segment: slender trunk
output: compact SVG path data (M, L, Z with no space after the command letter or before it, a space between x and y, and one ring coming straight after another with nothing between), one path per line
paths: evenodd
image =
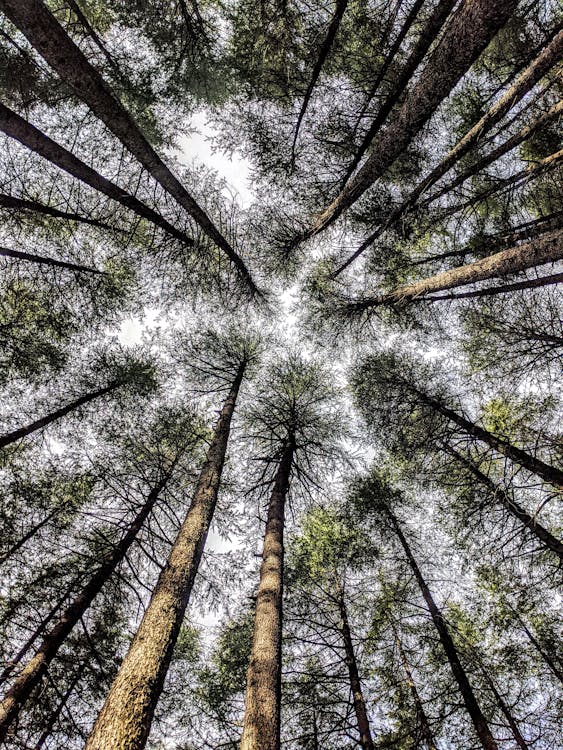
M415 707L417 719L417 725L419 729L418 735L426 742L428 750L437 750L437 748L431 728L421 699L416 686L408 660L405 653L399 636L395 632L395 637L402 666L405 672L407 683L412 696Z
M484 750L498 750L498 746L492 734L488 724L480 708L466 673L459 659L458 653L442 613L435 602L396 518L388 511L389 517L409 563L426 603L432 619L437 631L452 672L460 691L464 703L475 729Z
M523 509L519 504L514 501L506 491L499 487L485 474L479 468L475 463L452 448L447 447L446 451L471 472L481 484L483 484L511 515L518 519L540 542L543 546L551 550L563 561L563 544L534 518Z
M60 210L36 201L18 198L5 194L0 194L0 207L4 208L41 213L54 217L95 226L117 232L124 231L118 228L113 227L100 220L93 219L77 214Z
M484 289L473 291L447 295L422 297L419 301L432 301L461 299L490 296L512 292L527 289L539 288L563 282L563 273L556 274L498 286L488 287Z
M557 261L563 258L563 231L555 230L536 239L499 252L469 264L445 271L422 280L401 286L391 292L383 293L378 296L350 303L350 310L360 312L367 309L384 305L403 305L429 293L441 291L523 271L533 267Z
M525 70L501 98L468 132L432 171L429 175L420 182L402 203L393 210L382 226L372 233L333 275L337 276L361 254L380 236L414 206L422 194L446 174L475 144L479 140L516 104L523 98L526 94L559 60L563 47L563 31L560 31Z
M112 69L121 80L123 77L119 68L116 62L103 43L98 35L95 31L82 11L76 0L67 0L68 4L75 16L101 52Z
M223 405L205 461L199 476L192 502L153 592L151 600L127 654L115 678L86 744L86 750L141 750L147 742L152 720L180 629L203 552L216 504L236 400L246 365L242 362L228 396Z
M517 0L465 0L460 8L452 17L441 39L418 80L409 92L391 120L374 141L371 155L334 201L316 218L307 236L312 236L325 229L336 220L341 213L355 202L390 166L427 122L441 103L500 29L510 17L517 4Z
M47 632L38 650L19 674L3 699L0 703L0 741L4 740L10 726L17 717L21 709L27 702L66 639L124 558L153 507L166 483L169 475L166 475L150 492L146 501L121 540L106 556L82 590L68 605L51 629Z
M84 663L79 666L79 667L75 675L69 684L66 690L62 696L56 708L51 714L45 729L39 738L33 750L41 750L45 743L50 737L57 722L62 712L66 706L67 702L77 685L83 673Z
M156 152L119 99L113 95L107 84L41 0L0 0L0 7L6 15L20 30L36 50L77 95L136 158L152 176L187 212L201 228L229 258L240 275L253 291L257 291L253 281L243 261L207 215Z
M25 437L55 421L83 405L103 396L124 385L124 382L119 381L84 395L61 408L27 425L9 433L0 436L0 448L15 442Z
M291 150L291 163L293 166L295 159L295 148L297 143L300 127L307 110L308 105L324 64L330 52L340 25L341 20L348 4L348 0L336 0L336 6L335 11L328 28L327 34L321 46L303 101L296 123Z
M354 646L351 635L346 604L344 598L344 592L339 585L337 595L341 620L341 632L344 644L346 660L349 675L351 694L352 694L358 729L360 736L360 744L363 750L374 750L374 745L372 737L368 718L356 659Z
M190 247L194 245L193 239L172 225L158 213L127 192L111 181L105 178L66 149L51 139L5 105L0 102L0 130L20 143L77 179L114 200L148 221L157 226L184 244Z
M15 543L3 554L0 555L0 565L4 563L28 541L55 517L64 510L64 506L60 508L57 508L46 516L45 518L34 526Z
M81 265L59 260L49 257L37 255L15 250L0 246L0 257L9 257L44 265L64 268L75 271L103 275L105 275L104 272L92 267Z
M516 719L512 714L509 708L498 691L492 679L491 679L486 671L483 672L486 681L492 692L499 708L506 719L514 738L516 745L522 750L529 750L529 746L522 735Z
M386 96L362 141L347 171L343 181L344 186L352 175L393 108L397 105L414 73L428 51L446 20L457 0L440 0L433 11L422 30L416 44L408 58L398 73L398 77L391 91ZM419 1L414 4L397 39L386 61L382 67L369 93L368 98L360 117L364 115L368 104L375 94L394 56L398 50L397 44L402 44L403 39L402 32L407 33L423 3Z
M270 501L265 532L260 581L257 595L252 649L247 675L245 710L241 750L280 750L281 660L281 640L284 550L283 545L285 506L293 460L294 448L292 439L286 447L280 460Z
M550 670L559 681L563 684L563 672L560 670L551 657L543 648L533 634L519 616L517 615L520 624L524 632L533 646L547 665Z

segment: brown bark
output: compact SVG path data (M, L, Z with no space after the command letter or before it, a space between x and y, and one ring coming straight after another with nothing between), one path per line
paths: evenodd
M461 663L454 643L442 613L436 604L397 520L390 511L387 511L396 534L403 548L412 571L427 605L430 614L437 631L453 675L461 694L465 706L484 750L498 750L498 746L492 734L487 721L482 713L467 675Z
M328 28L326 36L321 46L303 101L296 123L291 151L291 164L294 165L295 155L295 148L297 143L300 127L305 114L315 86L317 82L325 62L330 52L340 25L341 20L348 4L348 0L336 0L336 8Z
M0 7L6 15L20 30L36 50L71 88L75 93L138 160L158 183L181 205L203 230L228 257L242 278L253 291L257 291L248 270L240 257L202 209L156 152L124 106L112 92L97 70L92 65L41 0L0 0Z
M0 102L0 130L64 171L124 206L142 218L157 226L184 244L191 247L195 244L189 236L177 229L155 211L111 181L105 178L66 149L48 137L30 123Z
M293 440L289 441L280 460L270 501L265 532L260 580L256 602L254 630L251 654L247 675L245 710L241 750L280 750L281 656L281 640L284 550L283 544L285 505L289 484L294 451Z
M17 717L22 707L27 703L34 689L42 679L49 665L56 656L61 646L118 566L122 562L165 485L169 475L166 475L150 492L145 503L121 540L106 556L82 590L71 602L62 613L52 628L47 632L38 650L21 671L0 703L0 742L5 739L8 729Z
M448 295L430 296L420 298L420 301L429 301L450 300L492 296L499 294L504 294L519 290L539 288L563 282L563 273L551 275L503 285L491 287L479 290Z
M84 664L81 664L60 700L56 708L51 714L46 727L40 736L33 750L41 750L45 743L50 737L56 724L70 697L79 682L83 672Z
M0 257L8 257L44 265L64 268L78 272L89 273L104 275L104 272L92 267L81 265L59 260L53 258L11 249L0 246Z
M414 702L416 711L417 721L418 736L426 742L428 750L437 750L432 731L421 699L416 686L408 660L405 653L399 636L395 633L395 637L401 662L406 676L406 680Z
M382 225L372 233L332 276L336 277L347 267L390 227L396 223L402 216L414 207L421 195L440 179L514 106L518 103L535 84L557 63L563 48L563 31L560 31L540 54L522 73L514 84L501 98L468 132L432 171L429 175L420 182L403 202L394 209Z
M399 102L412 76L422 61L446 20L457 0L440 0L421 31L419 38L410 55L398 73L398 77L390 93L386 96L362 141L344 177L344 185L348 181L392 110ZM399 35L370 90L366 104L359 118L364 116L367 106L375 94L404 38L425 0L415 3L406 19Z
M344 188L336 199L316 218L307 236L317 235L335 221L341 213L355 202L392 164L431 117L439 105L446 97L495 35L510 17L516 6L516 0L464 0L461 7L452 17L441 39L426 65L421 75L391 119L373 143L372 153L363 166Z
M363 750L374 750L374 745L372 737L363 694L349 623L347 609L342 588L339 585L337 595L341 620L341 632L344 644L345 653L350 682L350 686L360 739L360 744Z
M192 502L153 592L151 600L127 654L112 685L86 744L86 750L141 750L147 742L154 713L182 623L215 509L237 395L247 365L243 361L221 411L205 461L199 476Z
M100 220L93 219L74 213L66 212L36 201L19 198L5 194L0 194L0 207L22 211L32 211L38 213L42 213L54 217L95 226L117 232L124 231L118 228L113 227Z
M563 544L532 516L510 497L509 493L496 485L475 463L452 448L446 448L446 451L470 471L484 487L488 489L496 500L500 502L505 509L528 529L538 540L542 545L553 552L563 561Z
M81 406L105 395L124 385L124 382L114 382L109 385L86 394L71 402L65 406L25 426L6 434L0 436L0 448L15 442L25 437L57 420Z
M541 265L558 261L563 257L563 230L556 230L540 236L536 239L499 252L469 264L445 271L419 281L403 285L392 291L351 303L349 307L351 312L358 312L383 305L402 305L428 294L520 272Z

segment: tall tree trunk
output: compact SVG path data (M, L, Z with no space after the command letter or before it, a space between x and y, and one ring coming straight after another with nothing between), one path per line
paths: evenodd
M336 220L341 213L355 202L391 165L421 129L464 74L510 17L517 4L517 0L464 0L461 7L452 17L441 39L418 80L409 92L391 120L373 143L372 153L363 166L344 188L336 199L316 218L307 236L313 236L325 229Z
M229 438L231 422L246 365L245 360L240 366L230 391L223 405L206 458L198 479L192 502L153 592L150 602L124 660L112 685L86 744L86 750L141 750L147 742L154 713L183 620L214 512Z
M55 421L83 405L103 396L111 392L124 385L124 381L118 381L92 392L86 394L71 402L65 406L27 425L9 433L0 436L0 448L15 442L25 437Z
M360 739L360 744L363 750L374 750L374 745L372 737L361 684L349 623L348 615L342 587L338 586L337 596L341 620L341 632L345 650L346 662L349 674L350 686Z
M434 738L423 704L417 689L407 657L398 634L395 631L395 638L397 645L400 659L406 676L406 680L414 702L416 711L418 730L418 734L426 743L429 750L437 750L436 744Z
M40 736L33 750L41 750L45 743L50 737L56 724L70 697L79 682L82 675L85 663L83 662L78 669L59 702L57 706L50 716L46 727Z
M563 673L551 657L543 648L532 632L530 630L517 613L516 613L518 620L523 631L525 633L529 640L555 677L563 684Z
M270 501L265 532L260 579L256 603L255 620L251 655L247 675L245 710L241 750L280 750L281 660L281 640L284 550L283 543L285 511L285 505L289 484L294 451L293 439L286 447L280 460Z
M551 550L563 561L563 544L534 518L510 497L509 493L496 485L492 479L482 472L478 466L470 459L452 448L446 447L446 451L473 474L480 483L490 491L495 499L499 501L506 510L526 527L540 542L543 546Z
M202 209L156 152L118 98L114 96L107 84L41 0L0 0L0 7L7 16L21 31L36 50L58 74L90 108L93 112L121 142L140 162L151 175L187 212L203 230L227 256L250 289L257 291L254 283L244 262Z
M81 265L59 260L53 258L11 249L0 246L0 257L8 257L44 265L63 268L75 271L80 272L104 275L104 272L92 267Z
M336 8L328 28L326 36L321 46L303 101L296 123L291 151L291 163L293 167L295 159L295 148L297 143L300 127L307 110L308 105L324 64L330 52L340 25L341 20L348 4L348 0L336 0Z
M489 676L488 672L485 669L483 672L485 679L491 690L494 696L498 706L508 723L517 746L522 750L529 750L529 746L522 734L518 725L518 723L504 700L498 691L493 681Z
M519 290L539 288L556 284L563 282L563 273L550 275L531 279L519 282L491 287L478 290L454 294L422 297L417 301L429 301L450 300L492 296L499 294L504 294Z
M540 236L536 239L499 252L468 264L439 273L434 276L401 286L391 292L383 293L378 296L350 303L350 311L358 312L383 305L403 305L429 293L441 291L523 271L533 267L557 261L563 258L563 230L557 230Z
M111 68L118 78L123 79L120 69L116 62L105 46L102 41L89 22L76 0L66 0L69 6L76 17L94 43L102 53Z
M29 661L17 677L0 704L0 741L4 740L11 725L43 677L49 665L55 657L68 636L90 606L105 584L125 557L168 480L171 474L167 473L150 492L146 501L121 540L105 557L81 591L64 610L52 628L47 632L37 652Z
M523 72L514 84L501 98L468 132L432 171L417 185L403 202L395 208L380 227L372 233L333 275L335 277L347 267L379 237L405 214L414 207L421 195L440 179L514 106L523 98L526 94L560 59L563 48L563 31L559 31L548 45Z
M92 219L75 213L63 211L37 201L19 198L5 194L0 194L0 207L22 211L32 211L38 213L42 213L54 217L95 226L117 232L122 232L123 230L117 227L113 227L102 221L96 219Z
M0 103L0 130L64 171L132 211L142 218L157 226L184 244L191 247L194 245L193 239L173 226L157 212L149 207L114 183L102 176L92 168L83 162L69 151L50 138L2 103Z
M452 672L460 691L464 703L475 729L484 750L498 750L498 746L492 734L488 724L480 708L466 673L459 659L458 653L442 613L436 604L397 520L391 512L387 511L396 534L405 552L406 557L426 603L432 619L437 631Z
M54 510L38 523L30 529L4 553L0 555L0 565L7 561L13 555L28 541L54 518L65 510L65 505Z
M400 70L392 89L386 96L362 141L344 177L343 186L350 178L393 108L397 105L415 71L433 43L457 0L439 0L423 28L417 42L408 58ZM416 17L423 3L419 1L414 4L395 43L371 88L366 104L363 109L360 118L365 114L367 106L375 94L397 51L396 44L402 44L403 39Z

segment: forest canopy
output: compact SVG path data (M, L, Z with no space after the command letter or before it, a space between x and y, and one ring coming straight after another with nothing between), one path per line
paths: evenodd
M563 16L556 0L197 0L0 0L0 746L15 750L556 750L562 746L563 682L561 611L563 452L561 434L563 231Z

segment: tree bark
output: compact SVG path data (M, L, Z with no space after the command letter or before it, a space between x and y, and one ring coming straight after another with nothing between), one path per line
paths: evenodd
M260 581L257 596L253 640L250 661L248 668L243 731L240 750L280 750L281 658L281 640L284 550L283 545L285 506L293 460L294 446L290 439L280 460L270 501L265 532Z
M138 160L151 175L187 212L202 229L228 257L241 277L252 291L257 291L246 265L208 216L159 156L118 98L114 96L107 84L41 0L0 0L0 7L6 15L20 30L36 50L67 84L72 88L75 93Z
M194 244L193 239L172 225L158 213L124 190L109 180L105 178L66 149L51 139L5 105L0 102L0 129L5 133L67 173L114 200L148 221L162 229L167 233L191 248Z
M391 512L387 511L396 534L403 548L412 571L427 605L430 614L437 631L454 678L459 688L465 706L484 750L498 750L498 746L492 734L487 721L480 708L466 673L459 659L458 653L442 613L436 604L397 520Z
M517 617L522 629L534 647L555 677L563 684L563 672L560 670L551 657L542 647L531 631L517 614Z
M419 301L429 301L450 300L470 298L492 296L527 289L539 288L563 282L563 273L562 273L526 280L525 281L491 287L479 290L447 295L421 297Z
M545 547L553 552L563 561L563 544L533 517L524 510L519 504L514 501L506 491L499 487L485 474L479 468L475 463L452 448L447 447L446 451L472 473L481 484L486 487L508 512L525 526L539 541Z
M336 8L328 28L327 34L320 49L303 101L297 120L295 128L291 151L291 163L293 166L295 159L295 148L297 143L300 127L305 114L315 86L317 82L325 62L330 52L340 25L341 20L348 4L348 0L336 0Z
M49 257L19 251L0 246L0 256L13 258L38 264L47 265L55 267L59 267L79 272L96 274L105 276L105 272L92 267L81 265L59 260Z
M118 566L124 559L169 478L167 473L150 492L146 501L121 540L106 556L79 594L68 605L52 628L47 632L38 650L22 670L0 704L0 742L5 739L9 728L29 699L35 687L39 684L50 664L69 635Z
M314 236L328 227L370 187L391 165L421 129L464 74L510 17L517 4L516 0L465 0L460 8L452 17L439 43L430 58L419 79L409 92L391 120L373 143L372 154L355 176L347 184L336 199L315 219L306 237Z
M563 257L563 230L556 230L540 236L536 239L499 252L469 264L445 271L422 280L401 286L393 291L350 303L349 307L351 312L358 312L383 305L403 305L430 293L441 291L523 271L533 267L558 261Z
M32 211L38 213L42 213L54 217L86 224L117 232L124 231L118 228L113 227L102 221L90 218L74 213L66 212L36 201L18 198L5 194L0 194L0 207L22 211Z
M374 745L372 737L361 684L349 623L347 609L344 597L344 591L339 585L337 595L341 620L341 632L344 644L346 659L346 663L349 675L350 686L360 739L360 744L363 750L374 750Z
M393 108L398 104L412 76L422 61L446 20L457 0L439 0L431 15L424 26L417 42L411 53L399 72L398 77L391 92L386 96L362 141L344 177L343 186L350 178ZM373 85L369 93L368 98L360 117L364 116L367 106L375 94L404 38L425 0L414 4L397 39Z
M421 699L416 686L408 660L405 653L399 636L395 633L395 637L401 662L406 676L406 680L414 702L419 730L418 734L426 743L429 750L437 750L437 748L431 728Z
M0 555L0 565L5 562L23 546L24 546L27 541L37 534L40 530L65 509L64 505L63 507L57 508L50 513L41 521L34 526L20 538L17 542L12 545L8 551Z
M55 726L71 695L81 678L84 667L84 663L79 666L77 671L60 700L58 705L49 718L47 726L39 738L33 750L41 750L45 743L50 737Z
M92 392L86 394L71 402L65 406L25 426L6 434L0 436L0 448L4 447L21 439L57 420L81 406L105 395L124 385L124 382L118 381Z
M86 744L86 750L141 750L147 742L154 713L182 623L215 509L228 442L232 417L246 365L243 360L222 408L206 458L198 479L192 502L153 592L151 600L127 654L115 678Z
M498 691L492 679L491 679L485 670L484 674L486 681L490 688L501 711L508 723L517 746L522 750L529 750L529 747L521 732L517 722L506 703Z

